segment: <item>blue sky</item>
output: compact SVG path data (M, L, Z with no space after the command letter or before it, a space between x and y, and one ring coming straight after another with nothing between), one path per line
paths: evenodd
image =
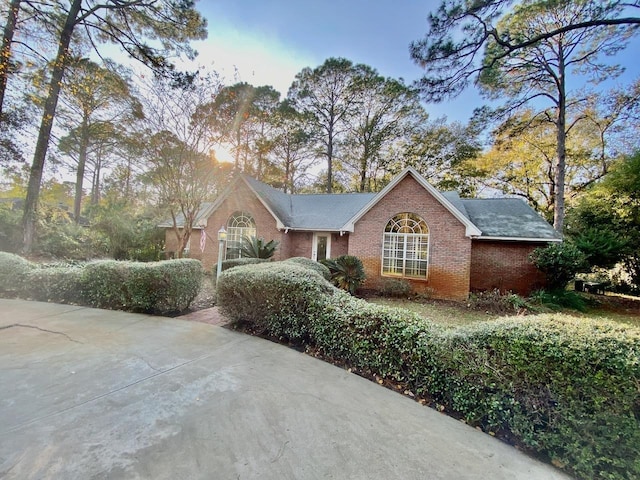
M297 0L202 0L196 5L208 20L209 36L206 41L193 44L200 53L197 63L214 68L225 77L227 84L239 79L257 85L272 85L284 96L296 73L306 66L316 67L330 57L344 57L354 62L368 64L385 76L402 77L408 84L420 77L422 70L409 58L409 42L422 38L427 30L427 15L438 7L440 0L325 0L319 1ZM474 108L484 104L475 89L471 88L453 101L427 106L432 118L445 115L451 120L468 121ZM637 59L639 41L630 46L619 59L628 68L623 83L640 75L640 63Z

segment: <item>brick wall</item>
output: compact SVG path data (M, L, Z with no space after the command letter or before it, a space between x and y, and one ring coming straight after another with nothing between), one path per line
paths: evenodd
M512 291L522 295L526 295L544 286L544 276L528 259L529 255L535 248L547 245L543 243L503 242L474 240L472 244L471 261L471 277L470 284L472 290L488 290L499 289L503 291Z
M347 255L349 252L349 238L350 238L348 233L341 235L338 233L333 233L331 239L331 258L336 258L343 255Z
M302 257L311 258L313 237L313 232L306 232L290 231L283 236L286 237L287 245L287 249L283 251L283 258Z
M219 245L216 237L221 226L227 227L228 218L236 212L243 211L251 214L256 224L256 235L263 238L267 241L274 240L279 241L280 245L274 256L275 261L284 258L282 250L288 247L287 239L283 239L284 233L277 230L275 219L257 198L251 189L242 181L238 181L235 185L235 189L209 218L205 230L208 235L206 247L204 253L200 255L199 238L199 233L192 240L191 257L201 259L205 269L210 269L217 265Z
M428 225L430 234L428 279L424 280L407 279L416 292L426 293L436 298L463 300L468 297L470 280L471 240L465 236L465 226L445 208L411 176L407 176L355 224L355 231L349 236L349 254L358 256L363 262L367 277L365 288L380 288L384 278L381 273L382 244L384 228L389 220L398 213L411 212L421 216Z

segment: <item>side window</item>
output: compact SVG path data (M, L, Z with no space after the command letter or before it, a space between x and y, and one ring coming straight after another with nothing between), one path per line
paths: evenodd
M382 262L382 275L391 276L426 279L428 275L429 245L429 230L425 221L416 214L406 212L395 215L385 226L383 241Z
M226 229L227 231L227 237L225 259L231 259L240 258L240 248L242 244L242 240L243 236L251 237L256 235L256 224L251 214L244 212L235 212L228 220Z

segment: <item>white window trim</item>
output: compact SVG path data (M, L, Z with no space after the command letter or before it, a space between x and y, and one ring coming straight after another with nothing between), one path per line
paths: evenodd
M257 235L257 228L255 220L252 215L248 212L244 211L236 211L228 218L226 226L227 230L227 242L231 241L231 237L238 237L233 230L239 229L241 234L240 237L241 238L246 235L245 231L249 231L253 230L253 233L250 235ZM230 225L230 221L237 216L237 214L244 216L252 221L253 224L253 228L249 227L234 227ZM224 260L228 259L227 255L229 248L229 243L226 243L224 250ZM241 258L241 255L237 258Z
M428 280L429 278L430 257L431 241L431 234L429 228L429 233L425 234L405 233L396 233L383 231L381 255L381 276L395 278L403 278L417 280ZM426 272L424 276L406 275L407 249L407 240L410 235L414 235L422 237L426 237L427 242L426 257L425 261L426 263ZM392 257L385 257L385 241L387 235L392 235L398 237L403 237L402 266L402 273L395 273L385 272L385 258L392 259ZM385 229L388 224L395 216L395 214L385 225ZM417 260L411 258L407 260ZM413 213L411 212L401 212L404 213ZM419 216L422 221L425 220Z

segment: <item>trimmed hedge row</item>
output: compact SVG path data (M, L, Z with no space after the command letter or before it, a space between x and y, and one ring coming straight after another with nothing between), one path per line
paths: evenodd
M221 270L223 271L239 266L247 265L252 264L256 264L270 262L270 259L252 258L244 257L246 258L242 258L223 260L221 266ZM217 265L214 265L213 269L213 273L216 274L217 272Z
M218 281L218 302L223 313L234 322L249 322L261 331L301 345L313 346L324 355L404 384L417 395L427 397L485 431L510 436L580 478L625 479L640 478L640 394L640 331L611 323L554 315L508 319L452 329L435 325L410 312L371 304L335 289L316 273L283 261L264 265L240 267L224 273Z
M2 254L0 258L0 294L30 298L34 300L76 304L99 308L158 314L173 314L187 309L199 292L203 276L203 270L200 262L193 259L178 259L151 263L125 262L110 260L63 266L38 266L12 254ZM12 272L10 278L7 272Z

